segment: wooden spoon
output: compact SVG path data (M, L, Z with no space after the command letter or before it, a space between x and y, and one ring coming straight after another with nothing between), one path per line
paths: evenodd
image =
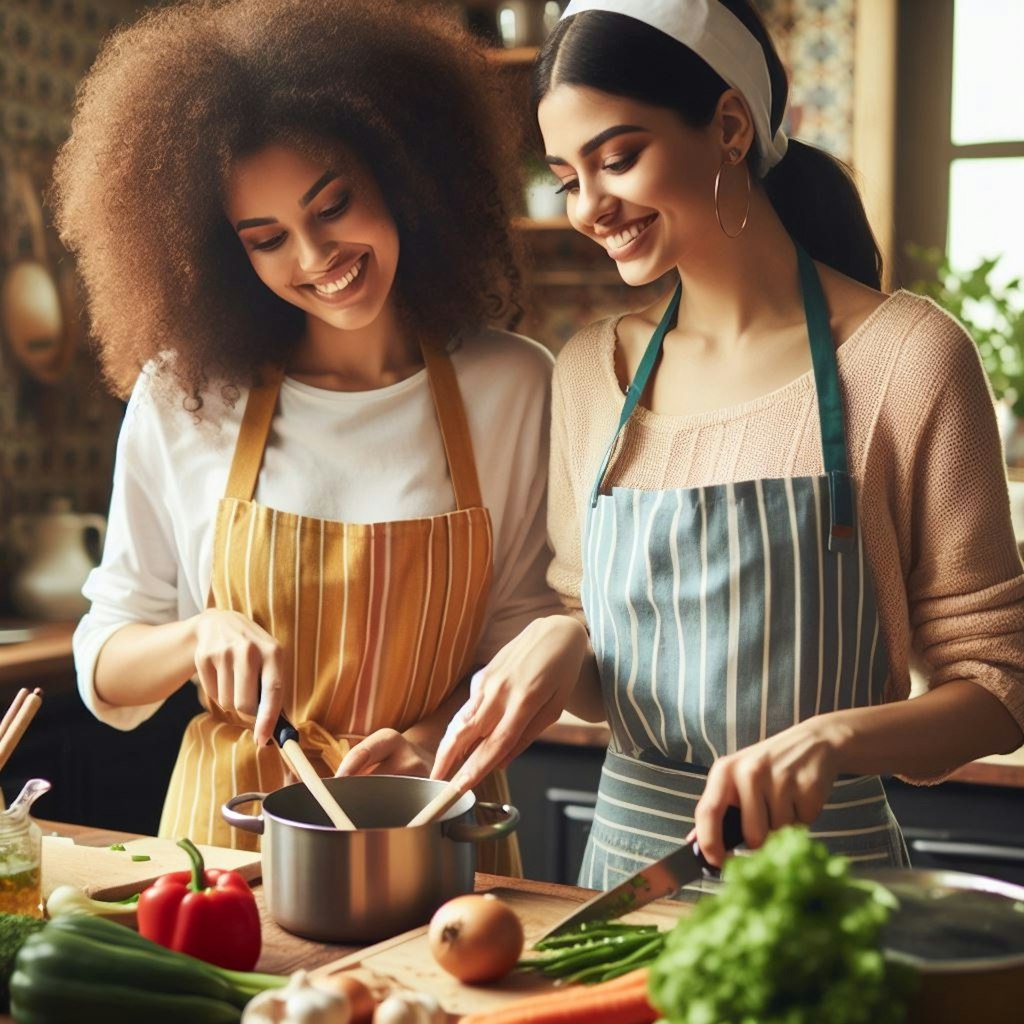
M465 794L466 788L454 781L449 781L442 790L423 807L408 823L407 827L415 827L433 822L439 818Z
M281 712L275 725L274 736L284 757L321 807L335 827L342 830L355 830L356 826L344 811L330 792L305 754L298 741L299 732Z

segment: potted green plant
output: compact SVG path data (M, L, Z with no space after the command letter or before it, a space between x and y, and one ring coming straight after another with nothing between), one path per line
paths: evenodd
M990 279L1001 257L985 258L971 268L958 269L951 266L948 257L939 250L910 245L908 251L912 257L932 268L935 277L913 283L912 290L929 297L959 320L971 335L977 346L996 399L1007 407L1018 420L1024 419L1024 287L1019 277L1001 284Z
M527 216L534 220L543 220L565 216L565 193L558 193L558 182L550 168L540 157L530 154L524 158L522 179L524 188L524 198Z

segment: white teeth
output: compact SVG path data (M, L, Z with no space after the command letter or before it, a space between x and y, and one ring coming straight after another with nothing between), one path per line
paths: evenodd
M608 247L612 249L618 249L623 247L637 237L653 222L654 218L651 217L641 222L636 223L613 235L609 236L608 241Z
M314 288L318 295L327 296L332 295L348 287L359 275L364 265L365 257L363 257L341 278L336 281L321 285L314 285Z

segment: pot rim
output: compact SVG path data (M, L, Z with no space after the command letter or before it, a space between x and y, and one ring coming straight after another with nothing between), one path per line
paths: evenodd
M341 829L334 826L294 820L268 810L266 804L267 800L290 789L305 788L305 784L300 781L264 794L261 804L262 815L277 822L305 830L330 833L358 833L363 835L410 830L410 826L406 825L367 828ZM467 790L442 816L434 821L411 827L413 831L437 829L450 821L461 817L473 809L477 803L474 790ZM445 783L416 776L386 775L376 774L365 778L401 780L431 783L442 789ZM351 776L345 778L360 778L364 776Z
M998 879L966 872L912 867L908 868L881 868L856 872L856 877L871 879L891 891L893 885L938 890L984 893L1005 899L1021 906L1022 927L1024 927L1024 886ZM886 958L913 968L920 973L971 973L981 971L1001 971L1024 967L1024 949L997 956L937 958L926 958L916 954L886 947L884 951ZM899 891L892 893L899 899Z

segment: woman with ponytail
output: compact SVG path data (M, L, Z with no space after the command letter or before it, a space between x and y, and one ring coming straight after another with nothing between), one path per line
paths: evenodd
M672 276L665 295L648 308L603 320L582 330L560 354L554 385L549 521L554 557L548 576L567 613L535 621L480 673L440 747L433 773L446 776L460 764L465 783L517 754L566 707L589 720L607 719L612 730L580 884L604 889L695 835L713 863L723 859L722 818L730 804L740 807L746 845L757 848L771 829L803 822L833 850L870 865L906 864L906 849L887 803L881 775L931 782L976 757L1017 748L1024 738L1024 575L1011 526L1004 466L990 393L972 342L960 326L925 298L880 292L880 257L851 177L836 160L783 134L787 79L765 28L748 0L572 0L536 64L534 102L549 164L567 194L571 225L605 249L626 283L639 286ZM909 702L912 657L925 674L926 692Z

